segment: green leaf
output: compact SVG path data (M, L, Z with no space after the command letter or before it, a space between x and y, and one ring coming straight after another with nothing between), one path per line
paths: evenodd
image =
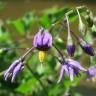
M36 19L36 18L33 12L29 12L31 13L27 13L22 19L24 26L25 31L31 30L29 29L33 27L31 26L35 23Z
M31 92L36 88L37 82L35 78L32 78L30 79L24 83L22 84L17 88L15 90L18 92L25 94L29 92Z
M68 17L69 15L69 20L70 22L74 22L78 17L77 11L73 9L70 11L69 10L69 14ZM79 9L79 13L83 16L85 16L86 13L87 15L87 11L86 7L81 8Z
M16 29L19 34L21 35L25 35L25 33L29 31L32 26L35 22L35 17L33 13L29 13L24 16L18 19L14 20L8 20L7 22L8 24L12 24Z
M16 29L19 34L24 35L25 32L23 23L21 19L19 19L15 20L10 21L9 25L10 24L12 24Z
M61 17L64 17L64 14L70 10L70 8L61 8L61 9L56 7L55 8L51 8L45 11L44 10L44 15L40 17L40 23L43 27L48 28L54 23L59 20L63 18Z
M3 26L5 25L1 25L0 28L0 41L5 41L10 39L9 32L7 32L7 29Z

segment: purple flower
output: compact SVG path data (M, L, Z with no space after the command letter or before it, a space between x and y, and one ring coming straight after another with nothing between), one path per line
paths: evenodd
M75 45L67 45L67 51L68 53L71 57L74 56L75 49Z
M92 56L96 55L95 54L94 50L90 44L80 38L79 41L79 43L84 52Z
M79 73L80 70L85 72L87 70L81 66L80 63L75 60L71 59L68 59L64 62L62 62L61 71L60 69L60 74L58 82L59 83L63 77L64 73L65 73L69 76L71 81L73 81L75 75L78 76L80 75L80 71Z
M34 47L41 51L46 51L50 48L52 47L52 37L48 30L42 29L40 29L38 33L35 35L33 43Z
M92 77L96 78L96 67L92 66L91 65L87 71L87 75L88 77Z
M19 60L15 60L7 70L5 71L4 76L5 80L6 80L11 76L12 77L11 82L14 82L17 76L22 70L24 67L24 65L20 59Z

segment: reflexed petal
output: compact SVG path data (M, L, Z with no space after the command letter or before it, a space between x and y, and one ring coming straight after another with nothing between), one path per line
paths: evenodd
M66 67L62 65L61 67L60 74L59 78L57 82L58 84L60 82L64 74L64 67Z
M74 70L74 75L79 76L80 76L79 69L75 68L73 68Z
M7 73L11 73L18 64L19 64L20 60L15 60L11 65L6 72Z
M48 30L43 30L42 32L42 30L38 32L35 36L33 42L34 47L38 49L39 50L43 51L47 51L51 46L52 48L52 37Z
M5 76L4 74L4 76L6 82L10 74L8 72Z
M14 69L18 64L20 61L21 60L15 60L7 70L5 71L4 76L5 80L7 80L7 78L8 78L11 73L12 75L12 73Z
M33 43L34 47L37 47L37 35L35 35L34 38Z
M69 70L69 66L67 65L65 65L64 69L67 75L69 76L70 75Z
M87 71L85 68L80 65L80 63L74 60L70 59L68 59L68 64L73 66L74 67L78 68L78 69L83 71Z
M18 64L15 68L13 72L13 76L12 77L11 82L14 82L16 77L17 77L18 74L22 71L23 67L24 67L22 63L21 63L19 64Z
M74 72L72 68L70 67L69 66L69 71L70 75L69 73L70 77L70 80L73 81L74 77Z
M39 31L37 34L36 43L37 41L37 46L40 45L42 45L42 36Z
M52 44L52 37L49 33L49 31L48 33L46 29L44 33L45 33L43 40L43 45L47 45L46 44L50 47Z

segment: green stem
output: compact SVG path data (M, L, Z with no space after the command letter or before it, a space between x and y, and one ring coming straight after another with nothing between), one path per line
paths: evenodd
M22 60L20 61L24 61L24 60L29 53L34 50L34 47L33 47L29 49L28 50L25 54L22 55L20 59Z
M53 44L54 47L58 52L62 58L64 63L65 59L65 58L61 51L57 48L55 44Z
M48 96L48 93L44 85L40 79L36 76L34 72L27 63L26 66L27 68L30 72L40 84L43 90L44 90L45 96Z

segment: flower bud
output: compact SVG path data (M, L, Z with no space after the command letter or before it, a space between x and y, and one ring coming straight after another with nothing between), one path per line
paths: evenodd
M73 43L72 38L70 32L68 32L67 45L67 51L68 53L71 57L74 56L75 49L75 45Z
M80 37L79 42L79 43L84 52L92 56L96 55L95 54L95 52L92 46L88 43L82 39Z
M68 53L71 57L74 56L75 49L75 45L67 45L67 51Z

